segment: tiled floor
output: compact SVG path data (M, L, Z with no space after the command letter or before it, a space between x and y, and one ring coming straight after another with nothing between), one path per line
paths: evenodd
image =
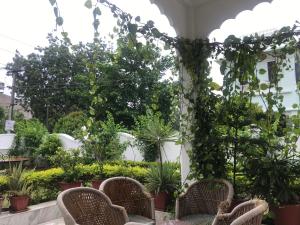
M37 225L65 225L65 224L62 218L60 219L58 219L50 221L45 223L39 224Z
M155 213L156 221L162 221L168 219L172 219L172 216L169 214L164 212L156 211ZM44 223L40 224L37 225L65 225L65 224L62 218L54 220Z

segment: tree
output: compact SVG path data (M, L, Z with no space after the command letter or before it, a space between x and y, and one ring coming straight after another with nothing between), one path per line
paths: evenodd
M22 96L21 104L28 110L32 111L34 117L40 119L51 131L58 119L73 111L88 111L94 94L100 96L102 100L99 104L95 106L96 120L104 120L106 117L106 111L111 112L117 123L122 123L128 128L132 127L137 116L146 113L146 108L154 102L153 96L157 96L163 104L158 108L166 114L170 114L171 101L172 93L168 83L160 81L168 69L172 68L174 64L172 56L162 56L159 48L150 43L133 45L126 37L119 38L116 50L112 50L108 45L100 41L92 43L72 45L68 39L59 40L58 38L48 35L49 46L44 48L40 47L37 48L38 53L33 53L25 57L18 53L14 57L13 62L7 65L10 74L14 71L21 71L16 74L16 80L17 94ZM93 71L97 88L97 93L90 94L90 85L89 68L93 64Z
M97 118L103 119L106 111L111 112L117 123L122 122L126 127L131 128L134 124L134 120L137 116L146 114L146 108L154 102L152 98L158 91L163 89L163 85L160 81L166 71L174 65L173 58L169 56L162 56L159 48L150 43L133 45L125 36L118 39L118 45L115 54L113 55L112 64L110 67L106 67L102 77L99 77L98 85L100 86L98 94L103 97L103 102L96 107L96 111L98 112ZM171 106L171 100L163 107L170 108ZM171 95L166 95L165 98L171 98Z
M22 96L21 103L24 108L32 111L34 117L41 121L51 130L54 124L60 117L77 110L87 110L90 104L90 97L87 91L88 84L88 80L85 76L86 66L86 62L90 60L89 53L92 49L93 52L101 52L101 57L93 60L101 60L104 56L101 43L97 44L85 45L81 44L77 45L72 45L66 39L60 40L50 35L48 36L49 43L49 47L36 47L37 53L32 53L26 57L23 56L17 52L12 63L7 64L8 74L12 71L23 71L16 74L16 80L17 94Z

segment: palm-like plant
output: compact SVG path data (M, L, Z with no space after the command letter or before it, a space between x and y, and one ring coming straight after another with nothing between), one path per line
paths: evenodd
M167 191L165 192L171 193L176 190L176 189L180 184L180 174L175 165L170 163L165 163L162 170L161 170L157 167L151 167L147 174L146 179L146 187L149 191L154 193L158 193L162 191Z
M169 123L165 123L161 118L159 114L155 114L151 112L148 112L146 116L139 119L143 122L140 122L138 127L136 130L135 134L140 141L145 141L146 143L155 145L157 148L158 155L160 164L160 174L162 175L163 166L162 161L162 147L164 142L171 141L175 141L175 133L172 127Z
M27 170L23 169L22 163L18 164L20 165L10 166L9 171L8 182L9 192L13 195L18 196L29 195L32 188L32 186L28 184L28 183L24 178L24 172Z

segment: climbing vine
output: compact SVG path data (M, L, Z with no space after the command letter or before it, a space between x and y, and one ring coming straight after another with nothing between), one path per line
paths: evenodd
M271 202L283 202L291 200L290 188L292 181L295 177L294 164L296 158L295 143L299 134L299 117L285 115L286 110L283 104L283 97L281 83L284 71L291 69L287 55L296 54L300 47L299 37L300 33L298 22L292 27L285 27L269 36L255 34L241 39L230 35L223 43L211 42L207 39L199 39L191 40L180 37L170 37L156 28L153 21L141 22L141 18L132 16L106 0L99 0L93 5L91 0L87 0L85 6L93 10L95 35L96 41L99 35L98 28L101 24L99 17L101 13L101 6L108 7L118 20L118 32L127 36L133 46L139 46L142 35L148 43L157 40L164 44L166 49L172 48L177 50L180 62L186 72L183 78L182 96L184 105L182 135L184 140L188 140L191 144L190 156L192 173L193 177L224 177L228 174L226 170L228 165L233 167L232 179L236 184L236 173L240 171L244 172L252 185L254 194L265 197ZM210 75L210 58L219 59L221 66L221 72L224 77L223 85L219 91L223 94L218 94ZM273 76L271 82L262 82L260 77L268 72L263 69L257 70L257 63L266 59L270 57L275 61L271 68ZM255 96L259 97L265 106L262 111L253 100Z

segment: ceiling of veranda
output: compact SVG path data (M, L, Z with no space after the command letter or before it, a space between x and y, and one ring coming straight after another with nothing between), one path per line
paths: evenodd
M241 12L247 10L251 10L257 5L263 2L270 2L273 0L149 0L153 3L157 5L161 12L166 15L170 22L170 23L174 28L179 36L187 37L192 39L200 37L207 37L211 31L220 27L220 26L225 20L234 18Z

